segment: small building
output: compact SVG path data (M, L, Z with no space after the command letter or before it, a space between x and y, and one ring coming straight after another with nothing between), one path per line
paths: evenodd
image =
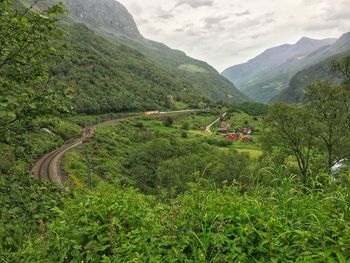
M252 129L250 127L246 127L242 129L241 128L241 133L244 135L250 135L252 133Z
M230 125L224 122L222 122L220 126L220 128L218 128L217 132L226 134L228 133L230 129Z
M245 135L244 137L243 135L242 142L253 142L253 140L251 136L248 135Z
M241 134L236 133L234 134L226 134L225 137L226 138L231 141L237 141L241 136Z
M225 128L218 128L217 131L219 133L227 134L229 130L227 127Z

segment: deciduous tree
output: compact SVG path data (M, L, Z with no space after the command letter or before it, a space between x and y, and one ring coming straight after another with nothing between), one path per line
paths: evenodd
M296 158L297 163L304 182L307 182L307 178L312 151L315 145L315 126L314 121L310 117L306 109L302 106L283 104L276 104L271 107L265 119L270 130L266 134L263 140L264 144L277 147L292 155Z
M330 169L341 160L350 157L350 92L342 87L336 86L329 82L318 81L309 86L305 97L306 106L311 118L315 118L316 132L316 136L319 140L319 144L320 150L326 152L327 164L328 168Z

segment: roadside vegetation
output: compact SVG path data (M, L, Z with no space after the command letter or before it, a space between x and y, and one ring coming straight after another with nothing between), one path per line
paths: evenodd
M46 63L58 57L51 44L57 33L57 17L64 12L62 5L56 5L40 14L31 11L20 13L13 9L11 0L0 1L0 192L0 262L208 262L348 262L350 258L350 176L346 163L349 159L350 139L350 57L335 61L332 68L343 77L344 83L337 85L327 82L316 82L308 88L304 105L277 104L270 106L252 103L233 105L200 101L197 106L206 110L202 112L161 116L145 116L136 111L127 113L119 111L127 108L113 108L113 104L101 104L82 112L100 112L100 106L115 109L114 113L99 115L76 115L74 109L81 107L94 96L81 97L84 103L79 104L71 91L63 85L51 85L49 81L52 71ZM98 127L95 135L84 145L66 155L62 163L62 168L68 179L62 187L30 177L30 170L39 156L56 148L71 138L79 137L84 128L116 117L135 115L141 116L131 121ZM145 111L156 101L169 108L187 108L191 103L174 102L172 96L152 97L152 101L142 104L147 95L140 93L134 109ZM209 134L204 127L220 116L220 121ZM87 186L87 168L92 170L92 188ZM339 171L333 169L339 162L344 164Z

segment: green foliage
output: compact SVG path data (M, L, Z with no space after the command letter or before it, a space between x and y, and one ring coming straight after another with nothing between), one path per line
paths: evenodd
M97 116L76 116L63 120L48 114L67 112L68 108L64 86L78 87L75 99L79 111L92 112L121 111L162 107L166 98L174 97L195 105L198 99L196 88L161 69L133 50L107 42L82 25L62 25L68 34L56 38L55 44L63 56L59 58L52 56L50 41L55 31L56 15L63 11L60 5L44 10L42 14L33 12L31 7L24 13L13 9L10 1L0 0L0 82L1 86L0 117L1 138L0 147L0 262L347 262L350 258L350 176L342 173L334 178L311 167L326 155L332 164L348 155L349 143L349 94L345 89L326 83L317 83L310 87L305 106L295 106L280 104L271 107L266 118L268 125L264 140L267 153L256 162L234 150L234 144L217 136L202 138L199 131L189 129L207 125L213 118L213 113L202 113L184 118L174 115L162 122L162 118L149 120L126 121L116 126L101 126L89 143L67 155L63 163L69 179L64 188L34 180L22 171L29 170L36 157L61 145L64 140L78 136L81 130L77 124L85 127L117 116L113 114ZM260 120L246 114L265 115L266 105L245 104L230 111L225 121L241 126L246 121L258 125ZM90 155L94 189L86 190L86 155ZM296 162L303 177L301 181L287 167ZM210 68L198 62L208 71L208 76L203 76L203 81L212 84ZM48 71L44 61L50 57L57 62ZM48 84L49 74L53 74L57 77Z
M185 132L179 128L176 122L171 128L164 127L161 121L136 121L129 124L120 125L113 127L104 127L98 129L91 145L92 167L95 185L104 181L119 185L134 185L148 193L159 194L162 190L169 191L169 195L182 192L187 188L186 184L194 180L194 173L198 171L211 182L215 182L220 186L224 180L230 181L237 180L248 172L248 157L228 148L224 151L215 144L210 145L195 137L189 132ZM69 177L73 179L73 183L79 186L86 185L86 170L84 156L78 153L68 155L65 167ZM228 146L232 144L229 140L220 139L220 146Z
M34 180L26 174L16 175L18 174L0 174L0 261L5 262L21 262L26 261L35 262L31 257L23 257L24 253L33 253L33 247L37 241L42 242L46 242L47 238L47 223L53 219L57 214L54 209L62 206L61 198L65 195L63 191L47 183Z
M13 1L5 0L0 2L0 92L1 96L0 101L0 137L2 142L10 143L19 134L24 131L22 129L38 116L53 113L60 113L69 111L66 98L69 98L69 91L63 88L58 90L52 87L49 81L50 77L45 63L55 54L55 50L52 46L51 39L57 32L56 24L58 15L63 13L63 9L61 4L54 5L48 9L43 9L39 12L32 12L38 1L35 1L29 8L15 9L13 6Z
M168 203L161 203L134 190L105 185L93 192L76 192L73 198L65 199L63 207L56 209L57 218L47 225L47 242L38 241L38 245L26 255L37 262L45 260L51 262L180 262L337 262L341 259L346 260L350 258L350 240L348 203L349 199L349 185L338 186L333 183L323 187L323 191L303 188L290 178L275 181L275 188L257 188L248 192L238 184L222 189L207 189L205 180L199 178L196 184L192 184L189 191Z
M221 147L227 147L233 144L232 141L230 141L226 139L223 138L221 139L214 138L210 137L212 138L208 138L204 141L210 145L213 145Z
M326 81L318 81L308 87L305 97L305 105L295 105L277 104L272 106L266 120L270 130L265 135L264 142L266 147L268 145L284 149L292 152L298 163L299 168L305 179L309 169L310 161L315 160L320 162L319 168L327 169L331 171L332 167L345 159L349 158L349 147L350 135L349 131L350 101L349 91L345 88L340 86L336 86ZM273 151L273 147L269 147L269 152Z
M189 122L184 122L182 126L182 129L185 130L190 130L191 126Z
M181 79L189 83L204 95L205 98L216 102L223 101L230 103L246 101L249 99L239 91L232 83L222 76L212 67L206 63L189 57L183 52L178 50L174 50L162 44L147 39L143 40L134 40L127 38L118 38L108 35L107 37L111 38L118 43L121 43L139 51L149 59L155 62L163 68L170 72L172 72Z
M184 130L181 134L181 137L186 139L187 137L188 139L188 133L185 131Z
M174 121L171 117L167 117L164 121L164 126L167 127L171 127L173 125Z
M327 81L327 80L331 81L335 84L339 84L346 79L343 74L336 69L338 67L335 65L341 66L340 61L345 60L349 55L349 51L333 56L324 60L301 71L296 74L291 80L287 89L283 91L277 96L272 100L275 102L302 103L304 99L305 92L308 86L312 84L313 82L321 80Z
M332 66L332 70L336 73L338 73L342 75L344 79L344 86L350 89L350 55L348 55L344 57L337 61L333 62Z
M310 117L309 112L302 106L297 106L285 104L276 104L271 106L268 114L265 119L269 128L269 131L265 133L263 140L266 148L271 152L274 147L281 148L289 155L293 155L297 162L304 183L307 183L308 178L307 177L313 148L315 145L315 138L316 128L314 119Z
M178 68L181 70L187 71L193 73L207 73L207 70L198 66L190 64L182 64L184 65L180 65Z
M56 77L53 81L55 86L59 87L67 85L73 87L77 90L75 98L76 111L80 113L97 114L113 112L138 111L161 109L164 105L165 98L170 96L176 100L194 104L201 99L202 93L191 85L156 65L145 58L141 53L126 46L114 43L96 34L83 24L69 23L62 23L61 27L65 34L57 38L55 45L60 54L56 59L55 63L50 65L50 73Z
M232 105L229 111L229 112L233 112L242 111L250 115L257 116L262 116L267 114L268 110L268 105L259 103L249 102L245 102L243 103L237 104L233 106Z
M349 150L350 144L350 90L340 87L334 85L329 82L315 82L314 84L308 87L305 97L305 101L310 117L316 120L317 137L319 140L320 151L326 153L327 165L328 169L330 169L341 160L346 159L350 156Z

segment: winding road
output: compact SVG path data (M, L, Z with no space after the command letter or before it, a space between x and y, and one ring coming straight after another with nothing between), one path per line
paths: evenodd
M224 112L221 116L216 119L210 124L207 126L205 130L210 134L212 134L211 129L212 125L213 126L221 120L221 118L226 116L227 114L227 112Z
M138 115L136 116L132 116L120 118L103 122L89 127L85 129L81 138L76 139L68 141L64 145L57 149L45 155L39 160L36 163L32 170L32 175L36 178L41 179L45 179L55 183L59 185L63 184L65 179L61 173L61 161L65 154L70 151L80 146L94 135L96 128L101 126L117 124L123 121L130 120L142 117L145 117L145 115ZM183 111L161 112L157 112L151 116L158 116L171 114L182 113L186 113L197 112L201 110L181 110Z

